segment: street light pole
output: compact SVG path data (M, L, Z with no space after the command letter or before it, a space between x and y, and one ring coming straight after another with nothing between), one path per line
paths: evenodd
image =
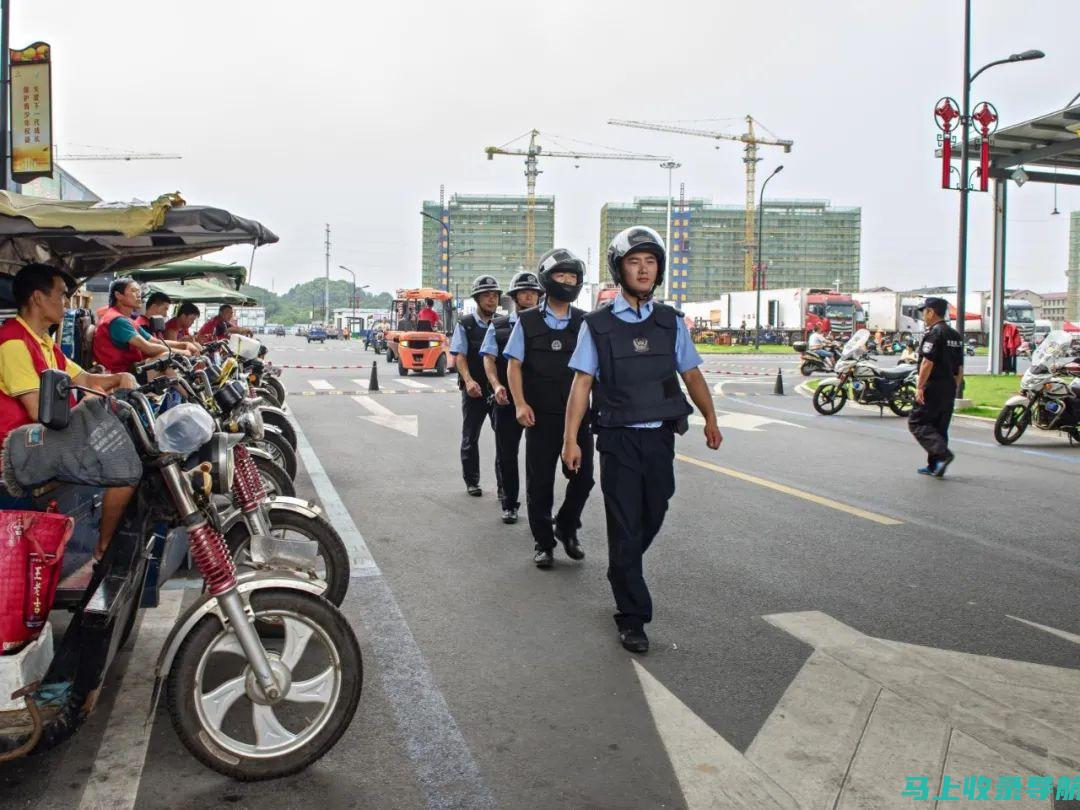
M355 273L343 265L339 265L339 268L349 273L353 280L353 284L350 302L350 313L349 332L351 335L351 324L356 315L356 278Z
M971 122L970 95L971 84L983 72L992 66L1013 62L1042 59L1046 55L1040 50L1029 50L1014 54L1005 59L996 60L985 65L972 75L970 69L971 31L971 0L965 0L964 13L963 77L961 118L960 189L959 236L958 253L956 323L954 327L959 334L963 346L966 323L966 280L970 182L969 177L969 129ZM963 380L956 395L963 396Z
M666 215L666 236L665 249L669 258L671 253L672 198L672 174L673 170L680 168L682 165L674 161L667 161L660 164L661 168L668 170L669 180L668 185ZM670 281L671 275L670 268L664 275L664 301L670 300Z
M756 293L755 338L754 345L755 351L759 349L760 341L761 299L762 277L762 252L763 244L762 240L763 220L763 200L765 189L769 181L785 167L779 164L765 180L762 185L759 198L758 216L757 252L755 282Z

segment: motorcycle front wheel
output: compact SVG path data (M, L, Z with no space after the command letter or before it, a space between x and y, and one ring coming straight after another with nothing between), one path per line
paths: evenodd
M279 429L272 425L266 425L264 429L263 438L258 440L247 440L246 443L264 450L269 453L273 461L285 470L290 479L295 480L297 472L297 461L296 452Z
M847 399L846 389L841 385L830 384L826 383L818 386L814 393L813 400L813 408L822 415L834 415L842 409Z
M342 602L349 588L350 568L348 553L340 536L326 519L321 517L312 518L282 509L274 509L272 505L269 511L272 536L288 539L302 539L314 541L318 547L315 569L317 576L328 585L322 596L338 607ZM239 521L226 534L226 542L233 557L240 566L250 563L247 556L250 537L246 523Z
M271 497L280 496L295 497L295 486L285 469L280 466L272 460L253 455L252 459L258 469L266 494Z
M295 429L289 420L284 414L263 409L260 412L265 424L274 426L280 431L288 443L296 450L297 445L297 437Z
M1002 409L995 422L994 433L996 441L1003 445L1009 445L1017 441L1025 431L1028 425L1027 406L1023 405L1007 406Z
M803 376L811 376L816 368L817 367L815 363L808 361L804 361L800 367L800 371Z
M362 655L356 637L343 615L330 602L305 592L277 588L253 592L250 601L254 624L284 697L273 704L264 698L234 632L212 614L201 620L182 642L167 677L167 705L176 733L195 758L211 769L242 782L280 778L303 770L331 750L351 723L360 698L363 678Z
M901 386L895 395L888 400L888 406L893 413L900 417L907 417L911 412L915 403L915 386L909 383Z
M282 403L275 391L266 387L260 387L255 390L256 395L262 399L265 404L278 408L282 407Z
M282 382L277 377L271 376L267 376L264 380L265 387L273 391L277 396L279 403L285 403L286 390Z

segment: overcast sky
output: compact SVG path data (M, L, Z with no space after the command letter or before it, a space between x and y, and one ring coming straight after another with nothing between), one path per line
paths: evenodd
M253 282L280 291L323 272L323 227L332 225L332 266L349 265L377 291L419 282L420 201L437 198L440 183L451 193L524 194L523 164L517 157L486 160L482 150L530 130L636 151L672 155L684 165L675 173L690 195L739 205L744 190L740 145L608 126L608 117L675 121L739 131L736 118L749 112L780 137L795 140L792 154L763 147L762 173L783 162L786 170L769 184L769 197L822 198L863 209L862 284L900 287L955 282L958 194L939 189L931 107L941 95L961 96L962 0L776 0L756 4L695 0L676 3L594 0L351 3L220 0L148 5L144 0L13 0L11 45L18 48L39 39L53 44L54 136L62 151L111 149L181 153L181 162L71 162L68 169L107 199L148 199L178 189L190 202L216 205L264 222L282 241L256 253ZM1043 61L994 67L977 80L972 100L991 100L1008 124L1060 108L1080 89L1080 5L1073 0L975 0L973 66L1032 47L1048 53ZM594 273L601 204L666 193L666 172L650 163L552 160L542 161L538 193L556 195L556 242L585 256L591 247ZM1080 208L1080 189L1059 186L1059 216L1052 216L1052 186L1010 187L1009 285L1064 290L1069 211ZM990 195L972 197L971 286L990 284ZM233 251L229 257L247 262L249 251Z

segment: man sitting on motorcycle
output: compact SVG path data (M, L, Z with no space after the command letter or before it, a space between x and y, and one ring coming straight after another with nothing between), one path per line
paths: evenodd
M824 334L824 325L819 322L814 328L809 337L807 350L812 353L822 358L823 362L827 368L831 367L833 360L833 354L826 348L829 342Z
M114 374L130 371L133 365L147 359L168 353L170 349L180 354L192 356L199 354L194 344L176 341L155 340L151 334L133 321L131 315L141 305L142 295L140 285L131 278L119 278L110 284L109 305L96 328L93 341L93 354L95 361Z
M219 308L217 315L206 322L196 333L196 340L203 344L222 339L226 339L232 334L241 334L250 337L252 333L248 328L237 326L233 320L234 308L228 304L222 304Z
M68 274L52 266L40 264L27 264L14 277L12 289L17 315L4 321L0 328L0 441L4 440L11 431L38 419L40 375L47 369L64 370L77 385L108 393L119 389L136 387L136 381L129 373L89 374L63 354L48 332L59 325L64 316L67 293L77 285ZM112 487L104 491L98 541L93 558L100 560L119 524L123 512L135 491L135 487Z
M191 328L199 316L200 311L197 305L189 301L181 304L176 316L166 322L165 335L166 340L183 341L193 341Z

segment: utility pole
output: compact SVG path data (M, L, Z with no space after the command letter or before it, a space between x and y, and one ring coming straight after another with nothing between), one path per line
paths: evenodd
M962 112L960 120L961 133L959 231L956 315L954 328L960 335L962 347L965 343L966 311L966 280L968 240L969 188L969 126L971 122L970 97L971 78L970 67L971 25L971 0L965 0L963 58ZM958 398L963 396L963 381L955 394Z
M660 164L661 168L668 170L668 188L666 204L666 231L665 252L670 258L671 245L672 203L672 171L682 166L678 162L672 161L667 161ZM664 279L664 286L663 299L666 303L670 298L670 282L671 272L665 272Z
M10 0L0 0L0 25L2 29L0 33L0 190L8 190L8 179L10 175L8 150L9 140L8 132L9 128L9 95L10 89L9 42Z
M325 282L324 305L324 323L330 325L329 286L330 278L329 274L330 264L330 226L326 223L325 230Z

